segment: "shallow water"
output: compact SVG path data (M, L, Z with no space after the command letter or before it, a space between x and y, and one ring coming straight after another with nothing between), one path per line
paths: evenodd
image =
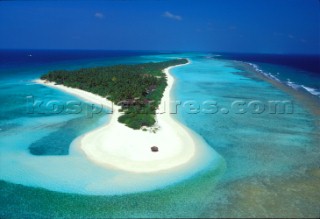
M108 108L96 114L91 113L89 104L84 103L79 99L63 92L33 83L31 79L26 79L22 77L22 81L15 84L3 79L3 85L2 99L8 104L3 110L2 130L0 144L1 166L6 167L1 170L1 179L10 182L30 186L39 187L58 192L98 195L109 195L122 194L152 190L164 187L190 177L210 164L215 166L219 165L220 157L213 152L207 153L197 162L198 168L192 165L187 168L176 168L176 171L165 172L154 174L134 174L112 169L104 169L89 161L75 143L75 139L85 133L107 122L108 118ZM123 59L128 62L147 62L151 60L166 60L172 57L171 56L150 57L146 56L117 59L113 57L106 60L106 64L117 64ZM81 103L82 112L68 114L67 109L69 101L75 101ZM55 101L64 106L54 108L50 101ZM69 68L79 67L77 63L71 63ZM43 101L43 104L33 104L38 101ZM29 73L25 78L30 78Z
M180 53L170 55L147 55L114 59L67 62L56 66L52 64L45 67L39 67L34 71L29 68L19 75L19 83L8 77L4 77L0 92L1 98L7 105L1 109L0 133L1 179L0 217L32 217L36 216L55 217L166 217L245 217L254 216L313 217L319 215L319 186L320 182L319 159L320 151L316 142L319 130L315 122L320 119L312 113L293 96L265 81L253 76L254 72L244 72L231 62L206 58L204 54L183 54L191 59L192 64L179 68L173 69L172 73L177 78L173 97L182 102L193 100L200 103L207 100L216 101L219 110L212 114L197 113L192 115L187 107L179 106L176 118L202 136L209 145L224 158L218 162L208 165L206 169L187 179L179 181L179 176L168 176L177 179L175 183L153 191L114 196L99 196L104 186L103 182L119 173L110 171L108 176L104 170L84 159L83 155L76 153L68 157L69 144L78 136L97 127L109 118L105 115L98 115L88 120L86 112L78 115L32 115L23 113L26 108L26 95L35 94L37 98L48 100L54 98L67 101L78 99L61 92L38 85L30 85L30 80L48 69L67 66L71 68L117 63L126 63L158 61L181 56ZM246 105L253 100L258 100L267 105L269 100L281 100L292 101L294 108L293 113L270 113L270 106L262 113L254 113L255 107L247 108L247 113L238 114L238 108L232 109L232 101L246 101ZM119 182L133 182L129 189L161 184L161 177L154 175L148 180L138 181L137 177L119 174ZM49 191L38 187L44 186L49 189L59 191L64 189L65 193ZM71 194L69 193L91 193L96 196ZM59 141L60 148L51 147ZM118 189L109 187L104 189L109 191ZM12 181L18 184L9 183L2 180ZM50 173L50 177L40 177ZM30 146L32 152L37 155L30 155ZM64 179L59 176L69 176ZM33 186L29 187L17 184Z
M319 188L319 164L320 151L318 143L319 131L317 124L318 117L309 113L308 109L300 104L296 99L263 80L247 78L239 69L232 69L230 63L226 61L209 59L201 60L193 60L193 65L188 66L184 69L178 69L174 71L178 81L176 88L176 96L182 100L196 100L200 102L204 100L215 100L221 108L230 109L232 101L243 100L247 103L253 100L257 100L268 105L268 100L291 100L295 109L292 113L274 114L267 110L256 115L253 108L248 107L245 114L228 113L224 115L223 110L209 116L201 113L192 115L185 113L177 114L182 121L202 136L217 152L223 156L226 162L227 168L217 187L211 194L214 198L207 198L212 201L207 209L200 216L224 217L247 217L251 216L264 217L287 217L302 216L307 217L319 215L319 206L316 200L320 201L320 195L316 192ZM255 74L250 71L245 74Z

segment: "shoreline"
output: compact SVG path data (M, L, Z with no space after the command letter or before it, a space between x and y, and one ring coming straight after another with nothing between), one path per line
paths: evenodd
M62 85L56 85L36 79L37 83L64 91L79 97L90 102L96 103L114 109L111 117L107 123L96 129L79 137L74 146L79 149L85 154L87 158L95 163L108 169L117 169L125 171L140 173L149 173L178 168L190 162L198 160L202 151L199 143L202 139L182 124L175 119L167 112L160 114L156 114L156 123L160 128L156 133L139 130L134 130L118 122L119 112L120 107L113 104L102 97L88 92L73 88L66 87ZM169 71L173 68L191 64L189 59L188 63L169 67L163 70L167 77L167 86L163 94L159 108L168 111L168 104L171 99L172 88L174 84L174 78ZM151 146L158 146L159 152L151 152Z

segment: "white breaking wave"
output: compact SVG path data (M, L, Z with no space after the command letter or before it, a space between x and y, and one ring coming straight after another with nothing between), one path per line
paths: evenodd
M317 90L317 89L305 86L306 85L300 85L296 84L288 79L287 84L289 86L296 90L301 89L301 88L305 90L311 94L316 96L320 97L320 91Z
M316 96L320 97L320 91L314 88L309 87L302 85L297 84L293 82L289 79L288 78L286 84L292 88L296 90L303 88L305 90L311 94ZM278 78L270 73L266 72L262 71L264 70L259 69L258 65L251 63L247 63L251 66L258 72L269 78L273 79L279 82L281 82ZM279 72L276 74L279 75Z
M287 79L287 85L296 90L297 90L302 86L297 84L296 84L289 79Z
M277 77L272 74L268 72L266 72L260 69L257 65L252 63L247 63L255 69L255 71L256 71L271 79L275 80L279 82L281 82ZM280 74L278 73L277 73L278 75Z
M301 87L310 93L316 96L320 97L320 91L316 90L315 88L311 88L303 85L301 85Z

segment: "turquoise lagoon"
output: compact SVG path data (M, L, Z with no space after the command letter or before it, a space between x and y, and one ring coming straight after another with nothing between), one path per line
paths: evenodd
M319 116L300 102L295 95L257 76L258 72L248 70L231 61L211 58L206 54L186 53L182 54L132 54L125 56L61 61L1 69L0 98L5 107L1 107L0 122L0 182L1 188L0 203L0 217L5 218L52 217L242 217L258 216L313 217L319 214L319 187L320 181L319 164L320 150L317 142L319 130ZM172 73L176 80L173 93L174 99L182 102L193 101L198 104L208 100L217 102L217 112L211 114L199 113L191 113L187 106L178 105L178 112L174 117L197 133L220 155L199 172L179 175L168 175L170 184L161 184L161 178L154 175L137 180L137 175L122 174L120 180L132 182L128 188L114 186L110 180L120 173L107 171L91 163L82 154L72 151L71 143L79 136L105 123L108 119L107 109L89 118L86 110L79 114L30 114L26 113L28 103L26 97L31 96L46 101L54 99L64 102L81 100L62 92L32 83L32 80L47 71L61 68L68 69L125 63L130 64L171 59L178 57L188 57L192 64L172 69ZM247 104L251 101L259 101L266 104L272 100L291 101L294 109L292 113L270 113L268 107L263 113L254 113L255 107L247 107L248 113L239 114L231 108L234 101L242 101Z

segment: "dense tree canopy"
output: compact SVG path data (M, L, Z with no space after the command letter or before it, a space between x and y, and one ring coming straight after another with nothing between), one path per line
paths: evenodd
M125 112L119 119L119 122L124 123L131 128L138 129L144 126L152 126L155 122L155 111L157 108L163 95L167 83L165 75L162 70L168 67L187 63L187 59L177 59L168 61L155 63L149 63L133 65L122 65L88 68L68 71L64 70L58 70L49 72L46 74L41 76L41 79L71 87L81 89L105 97L116 104L122 106L121 110Z

